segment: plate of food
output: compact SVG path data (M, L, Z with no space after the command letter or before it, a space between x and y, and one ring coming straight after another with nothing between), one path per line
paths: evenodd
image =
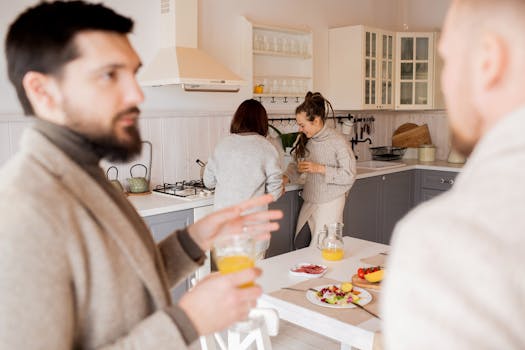
M364 289L354 286L348 282L340 284L332 284L319 286L314 288L318 292L315 292L311 289L306 292L306 296L307 300L316 305L329 308L353 308L357 307L352 303L357 303L362 306L366 305L372 301L372 295Z
M289 271L291 275L304 277L311 278L315 278L323 276L327 269L328 266L309 263L300 263L291 267Z

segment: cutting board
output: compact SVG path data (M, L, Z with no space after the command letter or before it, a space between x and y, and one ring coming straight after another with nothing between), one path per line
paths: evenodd
M392 135L392 146L397 147L418 147L423 144L432 144L430 133L427 124L425 124L397 134Z
M359 278L357 274L352 275L352 284L358 287L369 289L380 290L381 284L381 282L372 283L367 281L364 279Z
M400 126L394 131L393 135L397 135L418 127L418 125L413 123L405 123Z

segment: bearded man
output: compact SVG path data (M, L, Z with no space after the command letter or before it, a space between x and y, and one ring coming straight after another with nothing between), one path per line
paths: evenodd
M99 4L91 4L80 1L42 2L21 14L10 27L5 41L9 77L15 88L25 113L36 117L35 124L24 132L20 151L0 170L0 349L186 349L197 337L221 330L246 317L261 292L261 287L237 288L257 277L260 271L254 268L223 276L212 274L183 296L178 304L172 304L168 290L201 265L215 237L230 232L267 232L279 226L269 221L281 217L283 213L268 211L241 217L243 211L269 203L272 195L251 200L215 213L178 232L173 233L157 245L141 218L124 196L107 181L99 164L101 158L124 161L140 153L141 143L138 127L139 106L144 97L135 76L142 63L126 37L133 25L132 21Z

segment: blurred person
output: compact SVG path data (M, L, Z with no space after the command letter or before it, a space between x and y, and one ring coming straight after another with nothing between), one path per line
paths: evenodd
M282 176L279 154L276 147L267 139L268 133L268 119L266 110L261 103L253 99L248 99L241 103L234 114L230 127L230 134L221 140L216 147L205 168L203 179L207 188L215 188L214 203L214 211L233 205L250 198L268 193L272 195L274 200L278 199L283 191ZM270 241L259 241L257 245L257 259L262 259ZM266 205L259 208L254 208L253 211L262 210L268 210Z
M177 305L172 305L169 290L201 265L215 237L230 232L259 232L266 238L268 231L278 229L278 224L267 221L280 218L282 214L276 211L241 216L242 212L271 202L271 196L260 197L217 212L169 236L157 245L148 229L136 211L123 195L109 183L99 165L100 158L124 161L140 153L141 140L138 129L139 105L144 99L135 76L142 63L127 39L134 22L101 5L73 1L69 2L43 2L24 11L10 26L5 44L9 75L25 113L36 117L34 125L25 129L20 150L1 170L0 229L0 349L184 349L199 336L221 330L246 317L262 290L257 286L241 289L236 287L256 278L260 272L255 268L223 276L212 274L183 296ZM265 220L267 224L250 224Z
M349 143L342 134L327 125L326 120L329 107L333 111L330 103L318 92L308 92L303 103L296 108L295 114L300 133L292 150L293 160L288 166L284 176L284 184L299 182L300 174L306 174L302 196L304 200L299 216L295 236L296 246L300 247L310 240L310 245L317 243L317 236L324 226L332 223L343 222L343 212L347 194L356 179L356 160ZM302 237L308 230L303 229L307 224L312 237Z
M525 90L522 85L525 74L525 42L518 40L525 31L525 0L453 0L447 14L438 51L445 62L441 77L455 149L469 158L451 190L420 206L406 216L395 228L382 301L384 340L386 349L507 349L525 349L525 283L520 268L525 265L525 183L520 169L525 163Z

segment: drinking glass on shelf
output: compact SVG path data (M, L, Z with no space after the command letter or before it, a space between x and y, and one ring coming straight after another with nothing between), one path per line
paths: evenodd
M259 33L255 33L254 36L253 49L257 51L264 50L263 35Z
M254 237L246 233L240 233L238 234L233 234L217 238L213 245L212 255L214 259L218 269L221 274L227 274L240 271L245 269L254 267L256 242ZM249 318L234 324L231 328L236 331L246 332L256 327L256 321ZM254 282L249 282L238 287L243 288L254 286Z
M262 38L262 45L261 50L266 51L270 51L270 43L268 37L265 35L263 35Z

